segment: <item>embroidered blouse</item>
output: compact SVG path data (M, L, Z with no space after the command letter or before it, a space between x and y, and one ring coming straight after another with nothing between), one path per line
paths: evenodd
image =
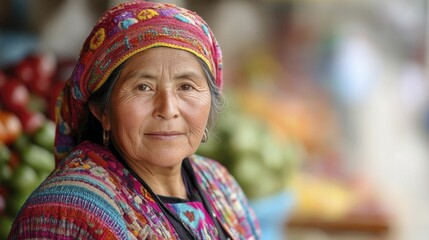
M173 212L179 216L183 223L187 225L199 239L220 239L219 236L218 230L214 222L211 218L209 214L201 202L179 202L177 203L166 203L167 207Z

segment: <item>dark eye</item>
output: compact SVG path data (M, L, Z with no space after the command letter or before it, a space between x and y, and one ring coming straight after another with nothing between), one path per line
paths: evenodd
M193 89L193 87L189 84L183 84L181 85L180 86L180 90L187 91Z
M136 88L140 91L146 91L150 90L149 86L145 84L139 84Z

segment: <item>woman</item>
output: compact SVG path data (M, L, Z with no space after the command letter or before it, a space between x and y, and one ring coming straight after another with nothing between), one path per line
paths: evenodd
M194 155L200 143L205 141L219 107L222 78L221 52L211 31L203 20L194 13L170 4L161 4L137 1L119 5L105 13L98 22L84 44L78 62L57 103L56 169L29 198L16 218L8 239L42 238L47 239L258 239L260 235L259 225L241 189L227 171L215 161Z

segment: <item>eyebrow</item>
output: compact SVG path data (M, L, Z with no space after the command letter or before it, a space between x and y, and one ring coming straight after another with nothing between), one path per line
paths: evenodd
M188 78L193 79L198 79L202 78L205 79L205 76L194 71L186 71L182 73L181 73L176 76L175 77L175 78L180 79Z
M142 78L151 79L155 79L155 76L143 71L139 70L137 71L133 71L125 75L126 79L137 79Z
M178 74L174 76L174 79L201 79L206 80L206 76L204 74L200 74L194 71L190 70L189 71L185 71ZM129 79L134 78L138 78L136 79L142 78L154 80L156 77L150 73L143 71L135 71L126 75L126 78Z

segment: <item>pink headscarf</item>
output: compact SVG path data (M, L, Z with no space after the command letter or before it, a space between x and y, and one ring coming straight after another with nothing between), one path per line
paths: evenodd
M202 18L195 13L171 4L164 4L140 1L135 1L121 4L104 13L95 26L83 45L79 59L71 76L67 81L65 87L57 100L56 109L56 118L57 126L55 144L55 154L57 162L63 158L75 147L80 129L84 127L88 111L87 101L91 95L103 85L113 70L126 60L135 54L150 48L163 46L188 51L194 54L206 63L215 79L215 83L220 89L222 85L222 56L220 48L211 30Z

